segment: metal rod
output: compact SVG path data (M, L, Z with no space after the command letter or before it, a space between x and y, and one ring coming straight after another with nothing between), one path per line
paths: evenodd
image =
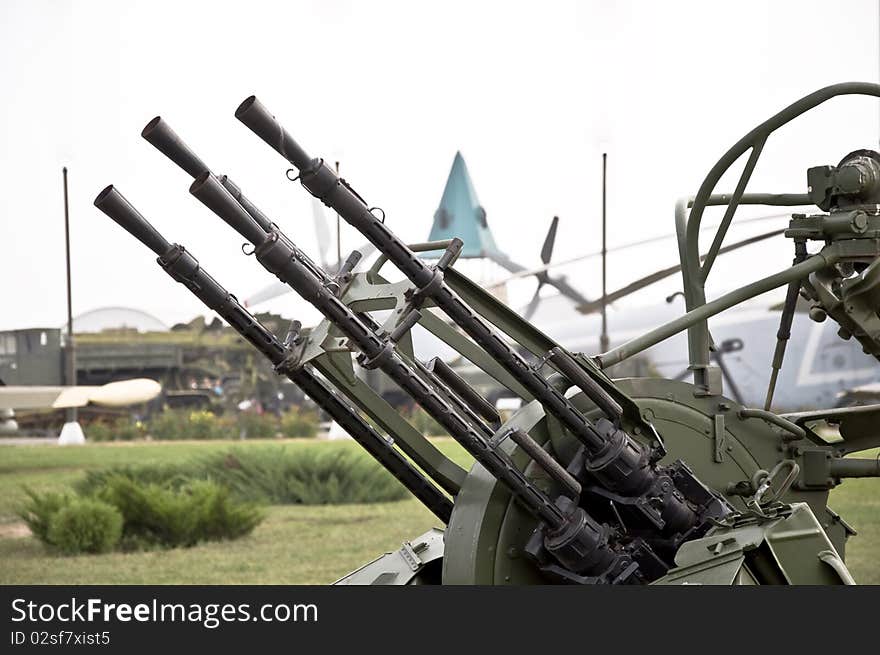
M68 193L68 167L63 167L64 224L65 228L66 266L67 327L66 356L66 384L72 386L77 384L73 328L72 305L71 262ZM67 422L77 422L77 407L68 408L66 418Z
M490 403L456 373L448 364L438 357L434 357L425 367L433 373L467 404L480 416L487 421L494 424L500 421L499 413Z
M714 301L701 305L682 316L620 346L596 356L597 360L602 368L607 368L639 353L735 305L795 280L800 280L815 272L833 264L839 259L839 250L830 245L826 250L811 257L802 263L770 276L722 296Z
M832 477L848 478L863 477L880 477L880 459L874 458L840 458L829 460L829 472Z
M787 345L791 335L791 329L801 284L800 279L789 283L777 333L777 341L771 366L771 375L764 403L764 410L770 411L778 376L782 366Z
M806 431L801 427L789 420L771 412L759 409L742 407L737 414L742 418L758 418L766 421L792 434L801 439L806 438Z
M527 453L532 460L542 469L563 487L568 495L576 500L580 495L582 490L580 483L555 459L525 432L519 429L515 429L510 432L509 437Z
M603 301L612 303L633 293L681 271L681 263L654 272L630 283L594 301L577 306L577 310L584 314L589 314L601 309ZM719 250L718 254L725 254L736 250L785 233L785 228L761 234L724 246Z
M592 378L588 375L577 361L563 349L557 346L550 351L548 359L570 382L580 388L588 398L594 402L597 406L609 419L616 420L623 415L623 410L619 403Z
M337 260L337 266L342 267L342 258L341 254L342 250L341 243L341 218L338 212L336 214L336 228ZM337 176L339 175L340 165L340 161L335 161L335 169Z
M606 210L606 193L607 189L606 185L607 173L607 153L602 153L602 245L601 249L602 267L601 315L600 351L604 352L608 350L610 345L608 332L607 319L607 233Z
M727 206L723 217L700 271L700 276L703 281L707 279L724 240L732 220L747 186L764 146L765 140L760 140L753 145L750 156L741 174L740 178Z

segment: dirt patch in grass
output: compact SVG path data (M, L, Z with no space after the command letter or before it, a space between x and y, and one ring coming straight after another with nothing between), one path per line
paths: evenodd
M24 522L18 522L0 523L0 539L13 539L29 537L31 536L31 532Z

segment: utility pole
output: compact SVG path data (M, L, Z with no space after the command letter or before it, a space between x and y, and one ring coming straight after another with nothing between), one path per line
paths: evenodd
M68 186L68 171L65 166L62 171L63 175L64 209L65 233L66 261L66 286L67 310L66 370L65 383L74 387L77 383L76 376L72 310L71 258L70 247ZM68 413L68 421L77 421L77 408L69 408Z
M601 256L602 262L601 319L600 352L607 352L610 344L609 341L607 321L607 249L606 194L607 153L602 153L602 160L602 241Z
M70 239L68 188L68 171L66 166L62 168L63 179L66 267L67 319L67 337L65 347L66 362L65 385L76 386L77 382L76 376L75 353L73 330ZM59 437L59 444L76 444L85 442L82 430L78 423L77 407L67 409L66 420Z

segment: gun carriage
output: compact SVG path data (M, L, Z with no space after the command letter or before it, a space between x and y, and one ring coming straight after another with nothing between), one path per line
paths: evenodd
M162 268L226 321L271 362L278 374L288 376L435 515L443 525L342 579L340 583L575 584L719 583L723 584L852 583L844 562L846 540L854 531L827 505L829 491L847 477L880 475L878 460L845 456L880 445L880 405L779 415L770 410L798 295L812 302L811 318L839 322L842 337L858 339L866 351L880 358L880 154L869 150L850 153L837 165L809 169L807 194L746 193L746 187L768 137L779 127L826 100L845 94L880 96L879 85L852 83L832 86L807 96L749 132L713 168L695 196L677 203L676 218L687 312L679 318L614 349L591 356L567 351L454 268L461 240L405 245L383 217L321 159L310 156L254 96L243 101L234 115L292 166L288 174L365 236L381 255L371 267L360 271L357 251L333 274L320 268L226 176L213 173L159 116L141 134L193 178L190 193L247 240L255 261L313 305L325 319L308 330L295 321L283 340L270 332L181 245L169 243L112 185L100 193L94 204L155 253ZM762 292L787 287L764 408L747 408L724 396L707 319ZM793 216L786 234L794 243L793 265L709 302L704 286L738 207L744 203L783 206L816 205L821 213ZM522 407L506 420L441 359L424 360L413 349L412 330L427 330L522 400ZM475 459L469 471L450 460L358 376L356 367L378 370L418 404ZM648 378L610 379L604 370L686 329L693 383ZM700 259L698 238L704 209L718 205L727 207L706 258ZM751 152L734 192L715 194L717 180L745 152ZM837 440L829 441L821 425L839 426ZM393 282L385 267L395 268L404 279Z

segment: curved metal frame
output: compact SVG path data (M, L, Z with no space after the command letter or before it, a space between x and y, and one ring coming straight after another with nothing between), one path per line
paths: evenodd
M836 262L840 256L834 244L799 264L752 283L707 303L705 293L705 285L737 209L740 205L793 206L811 204L808 194L746 194L745 190L765 144L771 134L794 119L832 98L843 95L862 95L880 97L880 84L849 82L829 86L803 97L751 130L727 151L710 170L695 197L682 199L676 203L675 216L687 313L680 317L640 337L595 357L602 367L613 365L687 329L690 367L694 372L694 383L700 393L711 395L721 394L720 378L710 375L710 340L707 319L741 302L804 277ZM706 257L701 265L699 250L700 223L707 206L726 206L725 212ZM713 195L717 182L746 151L751 151L733 193Z

